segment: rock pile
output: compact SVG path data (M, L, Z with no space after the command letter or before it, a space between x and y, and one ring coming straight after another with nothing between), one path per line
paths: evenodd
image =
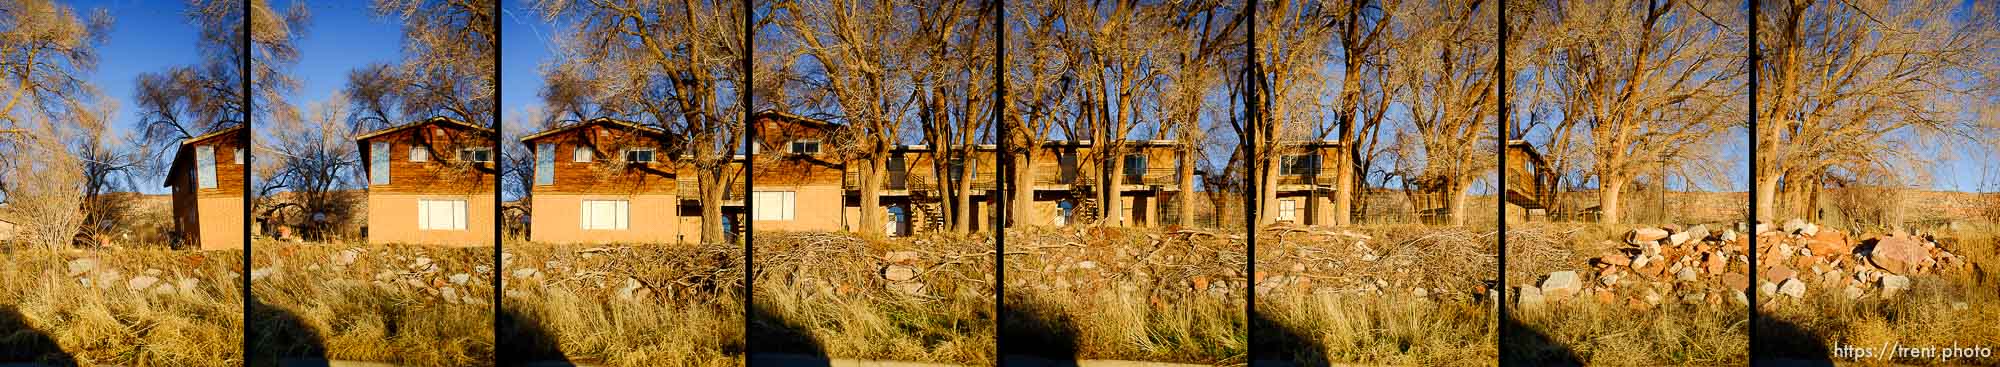
M127 278L116 268L105 266L96 258L80 258L67 261L67 275L85 287L109 290L120 290L150 296L175 295L196 295L199 290L200 281L177 270L170 274L163 270L154 268L143 269L137 275Z
M1746 291L1751 287L1748 252L1750 237L1739 234L1736 227L1715 231L1702 224L1683 229L1676 225L1633 229L1614 248L1592 258L1593 271L1581 275L1571 270L1552 273L1536 284L1519 285L1517 303L1524 308L1536 308L1546 303L1578 298L1644 310L1671 303L1720 305L1724 302L1747 303ZM1898 231L1861 241L1852 241L1845 232L1793 219L1776 228L1757 224L1758 254L1756 289L1764 300L1800 299L1820 294L1838 295L1852 301L1870 296L1888 298L1910 288L1910 277L1961 268L1965 262L1940 246L1929 236L1916 236ZM1580 281L1579 276L1588 276L1590 281Z
M1258 244L1256 284L1258 297L1281 297L1295 294L1332 295L1387 295L1431 299L1481 299L1488 294L1488 282L1497 272L1497 260L1492 254L1498 247L1492 232L1480 232L1458 227L1421 227L1389 228L1362 233L1351 230L1322 227L1278 225L1261 232Z
M1176 303L1190 298L1241 299L1248 283L1244 277L1245 243L1242 234L1217 233L1191 229L1169 230L1130 228L1077 227L1010 229L1007 245L1006 284L1009 295L1028 295L1070 299L1105 296L1126 297L1159 305ZM1267 282L1282 281L1283 277L1275 272L1266 274Z

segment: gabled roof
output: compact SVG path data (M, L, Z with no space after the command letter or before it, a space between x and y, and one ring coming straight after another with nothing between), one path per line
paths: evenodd
M183 161L191 161L184 158L193 154L193 150L189 146L228 134L242 132L245 127L239 124L232 127L211 132L182 140L177 147L175 155L170 164L169 170L162 187L172 187L176 179L183 174Z
M841 127L842 125L835 123L813 118L798 115L787 112L771 110L764 110L752 114L751 120L757 120L761 118L768 118L790 122L823 129L831 129Z
M660 129L646 126L631 122L600 117L583 122L555 128L536 133L520 138L519 141L523 142L527 142L583 127L595 125L609 125L631 129L657 136L669 136L665 131Z
M437 116L422 120L397 126L390 127L361 134L355 137L356 142L365 141L380 136L419 126L431 124L444 124L453 125L475 131L483 134L494 135L497 133L492 129L441 116Z

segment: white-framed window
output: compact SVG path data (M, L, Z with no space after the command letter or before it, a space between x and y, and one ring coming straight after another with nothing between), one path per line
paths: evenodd
M580 209L580 228L586 230L625 230L629 228L629 202L624 200L583 200Z
M765 191L763 192L754 192L752 198L753 204L752 213L754 220L778 221L776 220L788 221L794 219L795 199L795 192L789 191Z
M626 162L631 163L650 163L654 162L654 156L655 150L652 148L629 148L625 150L624 154Z
M459 150L459 160L470 162L492 162L491 149L484 147L474 147L472 148L464 148Z
M389 171L390 153L389 155L390 143L381 141L371 143L370 154L371 163L369 169L370 182L374 185L385 185L390 183Z
M577 163L586 163L591 162L594 158L594 150L587 146L582 146L573 147L572 162ZM546 144L543 146L547 146L552 154L553 150L553 146Z
M466 202L462 200L445 200L419 199L418 204L418 225L420 230L466 230Z
M796 154L814 155L821 153L821 141L814 139L793 140L789 145L789 153Z
M217 178L218 180L214 146L205 145L196 146L195 154L198 168L198 178L197 187L203 189L218 188Z
M233 163L239 165L244 164L245 155L243 148L235 148L233 152Z
M414 145L409 149L408 156L408 162L428 162L430 159L430 150L420 145Z
M536 150L535 185L552 185L554 176L554 144L543 143L538 145Z
M1296 220L1297 210L1297 201L1294 199L1287 199L1278 201L1278 210L1276 220L1283 221L1292 221Z

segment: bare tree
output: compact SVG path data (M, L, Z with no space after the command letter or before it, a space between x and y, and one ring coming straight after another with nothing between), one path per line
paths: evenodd
M1442 213L1423 213L1425 218L1441 218L1449 225L1465 225L1470 183L1492 169L1494 148L1480 143L1493 143L1490 117L1498 105L1493 88L1497 78L1493 71L1495 34L1492 27L1480 26L1479 19L1490 19L1498 4L1475 1L1416 1L1397 8L1391 18L1402 24L1396 37L1398 44L1391 53L1393 69L1389 70L1391 82L1402 84L1399 102L1409 108L1409 123L1421 145L1422 168L1403 177L1416 188L1420 210L1442 209Z
M1962 136L1973 123L1957 106L1970 105L1959 101L1992 101L2000 63L1993 50L2000 47L2000 12L1989 2L1923 1L1889 2L1861 1L1823 2L1798 0L1794 1L1764 1L1760 19L1759 52L1763 58L1759 65L1758 151L1755 207L1761 220L1790 216L1811 218L1815 213L1805 198L1818 191L1829 170L1893 175L1902 170L1890 169L1899 160L1915 160L1909 147L1924 145L1923 140ZM1775 207L1781 195L1792 206Z
M264 118L299 118L297 108L287 100L287 96L301 87L298 79L291 75L290 69L299 61L300 55L297 45L305 36L310 14L305 2L293 2L292 6L281 11L270 4L270 0L251 0L250 19L251 26L250 58L253 112ZM210 12L226 12L225 7L241 8L240 0L219 0L206 3L203 8L216 8Z
M357 146L351 140L353 132L347 107L350 103L345 95L337 93L325 100L312 103L301 118L281 118L259 125L254 154L266 158L253 160L253 169L267 179L258 185L256 219L269 225L281 218L293 218L295 223L285 223L301 229L305 238L316 241L329 239L339 235L340 224L348 222L358 214L351 211L356 198L345 190L356 186L360 180L361 162ZM282 201L273 194L280 190L291 193Z
M1202 148L1207 133L1201 122L1203 113L1217 107L1212 99L1216 97L1223 77L1233 65L1224 60L1242 55L1229 50L1240 50L1243 40L1237 37L1244 26L1243 20L1232 6L1220 1L1191 1L1169 8L1164 22L1154 24L1162 27L1154 34L1169 41L1159 63L1164 77L1157 103L1165 112L1161 122L1161 131L1179 141L1174 179L1180 192L1174 196L1175 225L1189 226L1194 224L1192 213L1195 165L1206 158Z
M244 46L241 40L245 17L243 2L239 0L199 0L190 2L184 16L197 27L196 49L203 56L198 64L169 67L163 71L144 73L138 76L135 97L140 115L138 122L145 146L156 156L152 161L156 172L164 171L170 165L158 155L167 154L184 139L242 125L251 110L241 86L246 77L240 67L249 61L242 58Z
M784 64L805 66L799 69L813 69L801 73L797 86L806 90L799 97L836 107L840 115L837 119L847 123L841 139L854 144L835 150L847 162L862 162L859 187L862 234L872 236L881 235L885 210L880 205L881 190L886 182L887 160L874 158L887 157L892 145L897 144L899 132L918 107L906 94L913 93L911 60L897 56L901 50L916 48L921 40L909 36L915 23L895 16L902 3L892 0L828 0L824 1L779 1L772 8L783 10L776 20L793 49Z
M1257 93L1260 104L1256 106L1258 119L1237 127L1237 136L1252 136L1247 145L1252 149L1246 158L1261 169L1249 173L1251 188L1258 190L1258 202L1277 203L1276 179L1280 173L1279 160L1283 143L1303 140L1308 134L1304 122L1320 120L1325 111L1316 108L1326 80L1323 67L1329 55L1324 50L1334 32L1331 22L1324 21L1325 10L1318 2L1279 0L1260 5L1258 15L1260 41L1253 56L1257 61L1252 78L1252 93ZM1255 226L1270 224L1276 220L1275 205L1258 207Z
M535 2L546 18L571 17L574 27L565 31L563 49L582 78L601 82L591 98L603 114L628 118L686 137L687 144L668 156L696 170L702 214L702 242L724 242L721 207L736 146L745 129L740 117L746 102L737 100L732 92L746 87L739 65L749 54L742 48L743 26L748 19L737 1L588 0L584 1L544 0Z
M953 232L968 233L974 214L971 209L974 184L981 168L990 170L994 167L979 167L975 158L976 146L991 119L991 98L994 85L990 73L994 64L991 43L991 22L987 5L997 6L998 2L960 1L945 1L912 6L909 21L915 25L905 37L913 38L904 48L903 58L909 60L918 112L917 121L925 141L931 145L936 182L943 184L946 198L947 223Z
M373 113L377 116L358 116L367 121L406 121L442 116L482 126L490 126L496 122L495 66L498 59L494 49L497 36L494 0L374 0L373 9L376 15L400 20L403 28L403 59L395 65L369 65L351 72L347 88L357 111Z

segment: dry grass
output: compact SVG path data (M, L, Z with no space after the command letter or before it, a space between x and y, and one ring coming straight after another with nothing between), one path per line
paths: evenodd
M200 252L142 249L84 251L28 249L0 254L0 307L0 361L36 361L51 365L216 366L241 365L242 300L238 272L242 257L241 251L212 251ZM99 262L91 272L74 277L68 275L70 260L92 257ZM153 287L162 293L131 290L131 279L145 276L164 279ZM184 278L193 280L183 292L178 283ZM87 277L99 287L86 286L80 277Z
M1222 364L1244 364L1248 338L1244 299L1247 282L1243 275L1247 253L1242 235L1192 231L1078 227L1066 228L1029 228L1009 231L1003 335L1009 355L1024 355L1058 360L1101 359Z
M503 303L499 341L503 361L566 361L614 366L738 366L743 364L742 272L741 247L733 245L686 246L674 245L592 246L510 243L507 247L507 300ZM627 288L627 278L638 284L639 288Z
M1497 272L1495 254L1497 239L1493 231L1476 231L1468 227L1435 227L1411 225L1387 225L1338 230L1281 226L1267 229L1260 238L1258 252L1259 277L1257 326L1259 360L1284 360L1309 365L1344 363L1407 365L1491 365L1497 356L1494 312L1486 291Z
M993 314L993 244L988 236L976 234L968 236L936 235L880 241L865 240L851 234L815 232L764 232L754 235L756 269L750 338L757 353L790 353L832 358L952 363L971 365L991 365L995 362ZM903 262L919 271L910 282L891 282L882 276L888 254L901 250L912 257ZM912 287L918 291L894 290L892 286Z
M253 273L267 273L262 279L253 279L252 365L266 365L280 358L307 358L382 362L414 366L462 366L493 364L492 248L488 247L453 248L403 245L379 246L348 244L294 244L257 241L253 253ZM354 251L356 255L352 264L340 264L341 251Z
M1937 233L1939 245L1968 260L1973 265L1962 271L1912 277L1913 289L1888 301L1872 297L1850 302L1836 297L1808 297L1806 301L1768 303L1761 307L1764 318L1759 320L1759 358L1817 359L1868 364L1961 365L2000 365L2000 358L1946 360L1919 358L1880 359L1884 345L1945 348L1955 346L1981 346L1991 349L2000 348L2000 226L1985 224L1968 226L1958 231ZM1878 358L1852 359L1833 358L1829 353L1842 346L1874 348Z
M1541 310L1510 308L1512 329L1518 333L1505 338L1513 355L1503 356L1509 362L1536 364L1575 362L1596 365L1742 365L1748 362L1748 310L1740 304L1698 305L1667 304L1649 311L1633 311L1624 304L1607 304L1585 300L1574 300L1570 302L1553 302ZM1634 226L1622 225L1528 223L1509 227L1507 285L1535 284L1544 275L1561 270L1594 271L1589 259L1624 244L1618 241L1604 242L1620 238Z

